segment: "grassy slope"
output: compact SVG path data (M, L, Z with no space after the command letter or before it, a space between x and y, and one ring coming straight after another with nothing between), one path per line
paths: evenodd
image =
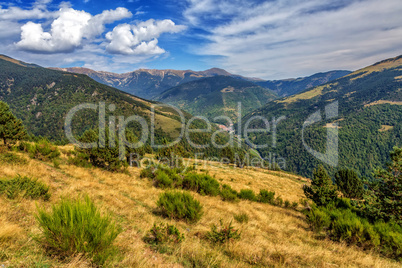
M400 267L396 263L358 249L324 239L318 240L305 223L303 214L297 211L246 201L231 203L221 201L219 197L207 197L192 193L204 206L204 215L199 223L193 225L177 222L180 231L184 232L186 238L181 247L177 248L171 255L154 252L141 240L154 222L168 221L154 214L156 200L162 191L152 186L148 179L139 179L140 168L129 168L129 174L116 174L97 169L86 169L62 164L59 170L50 164L30 159L24 154L19 154L29 162L22 166L0 163L0 178L12 178L18 174L35 177L51 186L52 197L49 202L25 200L9 200L0 195L0 263L8 267L68 267L88 267L87 261L77 258L66 264L44 254L43 250L30 238L39 232L34 217L37 205L49 207L59 201L61 196L76 197L86 192L97 204L111 212L124 228L116 243L124 255L124 260L114 262L109 266L118 267L182 267L183 263L197 262L202 268L219 264L223 267L248 267L255 266L325 267L342 266L375 267ZM234 189L249 188L257 191L262 188L273 190L289 201L297 201L303 196L301 186L307 180L290 174L249 169L228 170L215 166L208 168L209 172L222 182L230 184ZM249 215L250 221L246 224L233 223L243 231L241 240L230 245L220 247L212 245L202 237L209 230L209 226L222 218L226 221L232 220L234 214L245 212ZM61 150L65 152L72 147L66 146Z

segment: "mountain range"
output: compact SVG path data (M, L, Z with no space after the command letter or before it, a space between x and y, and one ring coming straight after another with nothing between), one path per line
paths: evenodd
M200 79L217 76L225 76L239 79L251 82L275 92L280 96L287 96L295 94L306 89L326 83L350 73L350 71L333 71L322 73L318 73L308 77L303 77L294 79L272 80L267 80L256 78L246 77L230 73L225 70L218 68L213 68L203 71L181 70L173 70L141 69L122 74L102 71L95 71L91 69L79 67L71 67L69 68L50 68L57 70L74 73L85 74L92 78L96 81L116 88L131 94L147 99L157 99L165 91L173 87Z

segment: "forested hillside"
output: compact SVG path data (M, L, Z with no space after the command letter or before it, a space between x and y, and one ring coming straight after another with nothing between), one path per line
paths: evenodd
M290 97L274 101L257 110L243 118L243 123L256 114L268 118L286 116L278 125L276 149L272 146L259 150L263 156L268 156L270 152L286 158L287 170L308 176L312 175L312 171L320 162L303 147L302 137L303 124L314 112L321 111L322 120L306 128L304 134L306 144L314 150L325 153L327 132L328 129L337 129L339 133L339 164L337 168L326 165L331 174L339 167L348 167L356 170L366 177L371 177L372 168L381 166L387 162L389 153L394 146L401 146L402 139L402 56L380 62L332 82ZM253 133L250 138L257 144L272 144L272 133L265 134ZM325 107L337 101L339 107L338 116L326 120ZM261 122L255 121L254 126L262 126Z
M251 82L227 76L216 76L213 77L201 79L183 84L165 91L161 95L156 98L156 100L174 105L195 115L201 115L209 118L213 118L217 116L227 116L235 121L238 117L238 104L240 101L242 105L241 116L249 112L262 106L277 97L275 93L270 90L261 87Z

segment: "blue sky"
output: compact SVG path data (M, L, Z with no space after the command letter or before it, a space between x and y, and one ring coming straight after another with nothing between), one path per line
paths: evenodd
M140 0L114 1L92 0L59 1L45 0L27 1L15 0L8 2L0 2L0 53L25 61L48 67L61 67L80 66L94 69L121 73L135 70L139 68L203 70L214 67L223 68L233 73L267 79L278 79L310 75L317 72L339 69L355 70L383 59L402 54L402 4L400 0L272 0L265 1L251 0L161 0Z

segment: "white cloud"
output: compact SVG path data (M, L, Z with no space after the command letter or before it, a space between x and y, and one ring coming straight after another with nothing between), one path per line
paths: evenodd
M205 0L189 0L189 8L183 13L189 22L207 31L206 39L210 41L207 45L197 48L198 54L219 56L214 64L239 74L258 76L269 79L273 79L307 75L315 72L333 69L356 69L382 59L402 54L402 19L400 15L402 11L400 0L359 0L349 1L315 0L304 1L298 0L280 0L255 3L251 1Z
M187 27L180 25L176 25L172 20L156 20L150 19L150 20L136 24L137 25L122 24L117 26L110 32L106 33L106 38L109 42L106 47L107 51L114 54L137 55L152 55L163 54L165 51L157 45L159 36L164 33L177 33L182 31Z
M32 52L41 53L49 53L72 52L83 44L84 39L90 40L101 34L105 31L105 25L122 19L127 18L132 16L131 12L124 8L118 8L115 10L107 10L98 15L94 16L84 11L80 11L69 8L62 8L58 13L58 17L52 22L50 32L44 32L41 24L30 22L21 27L21 40L16 45L19 49Z

